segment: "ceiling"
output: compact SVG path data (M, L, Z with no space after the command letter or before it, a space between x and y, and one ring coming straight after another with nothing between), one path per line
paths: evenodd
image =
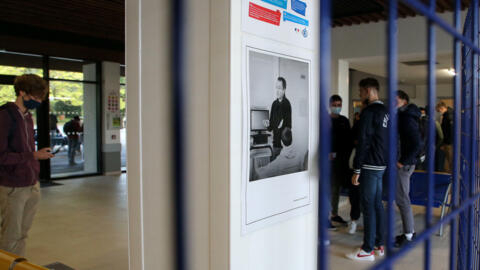
M105 60L112 60L120 57L121 63L123 63L125 45L124 47L125 24L124 14L125 4L123 0L43 0L39 1L23 0L0 0L0 49L14 50L32 53L45 53L60 56L67 56L64 54L84 54L101 57Z
M124 41L125 31L125 0L0 0L0 49L22 52L54 55L65 57L74 57L85 58L86 54L91 60L108 60L124 63L124 57L125 45ZM338 27L387 20L387 0L333 0L333 26ZM415 11L399 1L399 17L408 17L416 15ZM453 9L451 0L437 0L437 12L443 12ZM460 0L464 8L469 4L470 0Z
M427 70L428 66L426 63L427 55L399 55L399 64L397 65L398 71L398 79L400 83L407 84L422 85L427 84L428 73ZM348 60L350 68L382 77L387 77L386 62L387 58L382 56L380 57L357 58ZM447 72L447 70L453 68L452 53L444 53L436 56L436 82L442 84L452 83L452 75ZM413 61L424 62L416 65L408 65L409 62L415 62Z
M384 21L388 19L388 0L333 0L333 26L335 27L348 26L365 23ZM411 17L416 16L416 11L400 1L398 3L398 16L401 18ZM442 13L446 11L453 11L454 7L454 1L450 0L436 0L436 10L438 13ZM461 0L462 10L469 6L470 0ZM426 3L430 2L427 0L422 0L422 2Z

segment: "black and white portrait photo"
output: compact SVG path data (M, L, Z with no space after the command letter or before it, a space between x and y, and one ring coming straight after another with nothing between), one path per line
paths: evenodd
M249 153L250 157L249 181L253 181L300 172L308 169L309 130L309 62L304 60L261 51L248 50L247 84L249 96Z

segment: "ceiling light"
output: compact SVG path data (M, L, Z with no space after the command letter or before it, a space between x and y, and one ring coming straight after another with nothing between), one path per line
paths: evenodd
M450 69L446 69L446 71L449 75L454 76L456 75L456 73L454 69L452 68L448 68Z

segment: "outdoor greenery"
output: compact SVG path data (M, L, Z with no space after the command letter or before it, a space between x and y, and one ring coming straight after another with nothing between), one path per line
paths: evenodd
M83 116L83 90L84 84L79 82L57 81L50 81L50 92L49 96L51 113L58 116L58 120L60 123L66 121L74 115ZM6 66L0 65L0 74L5 75L20 75L29 73L43 76L43 70L41 69ZM83 80L84 76L82 72L73 72L57 70L50 70L49 74L50 78L72 80ZM12 85L0 85L0 106L7 102L16 100L15 93ZM125 102L126 96L125 85L120 86L120 108L122 116L125 116ZM121 76L120 83L125 84L125 77Z
M19 75L28 73L35 74L41 76L43 72L42 69L30 68L20 67L16 67L4 66L0 65L0 74L5 75ZM6 103L7 102L15 100L15 94L13 86L9 85L0 85L0 105L2 105Z
M66 114L73 115L73 114L82 115L83 101L83 83L62 81L50 81L50 96L49 94L51 113L60 116L59 122L65 118ZM35 74L41 76L43 73L42 69L27 68L7 66L0 66L0 74L7 75ZM50 70L50 78L73 80L83 80L83 73L79 72L74 72L55 70ZM0 85L0 104L15 100L15 93L12 85Z
M120 109L122 117L125 117L126 115L126 90L125 85L121 85L120 88Z

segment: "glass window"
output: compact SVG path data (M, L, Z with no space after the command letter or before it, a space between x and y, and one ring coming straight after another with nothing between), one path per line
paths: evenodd
M70 59L54 57L49 57L49 76L51 79L62 80L90 81L96 81L96 76L95 69L90 68L91 65L95 65L95 63L87 61L74 59Z
M35 74L43 77L43 66L42 57L38 55L17 53L9 52L0 52L0 75L20 75L28 73Z
M122 127L120 130L121 152L121 164L122 170L126 170L126 123L127 119L126 118L126 88L124 84L120 86L120 108L122 123Z
M50 81L50 130L51 146L55 155L51 162L51 169L52 177L61 177L78 174L94 173L98 172L97 157L97 113L96 109L97 89L97 85L92 83L88 83L64 81Z
M16 97L13 85L10 85L0 84L0 106L8 102L13 102L16 98Z

